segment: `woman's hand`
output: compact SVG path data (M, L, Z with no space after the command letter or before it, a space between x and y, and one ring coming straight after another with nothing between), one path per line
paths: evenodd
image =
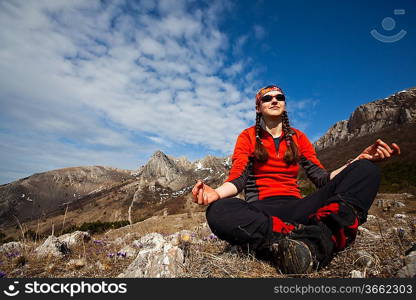
M374 144L366 148L357 158L358 159L367 159L371 161L380 161L388 159L393 156L395 155L399 155L401 151L400 152L400 148L397 144L393 143L392 142L392 147L391 147L380 139L378 139Z
M199 179L192 190L193 197L193 201L201 205L207 205L219 199L220 199L220 197L218 193L213 189L209 186L205 184L200 180Z

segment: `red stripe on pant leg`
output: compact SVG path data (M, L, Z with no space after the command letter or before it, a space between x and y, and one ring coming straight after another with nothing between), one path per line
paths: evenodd
M318 209L315 213L309 216L309 218L315 217L318 221L333 213L338 214L339 212L340 207L339 203L335 202L331 203Z
M341 229L331 237L332 239L335 243L336 251L341 251L343 250L355 240L357 233L357 231L359 224L358 218L355 218L354 223L351 225Z
M359 223L359 222L358 218L355 218L355 221L353 225L347 227L346 230L346 235L348 236L348 240L347 244L348 244L352 243L355 239L357 234Z
M294 225L285 223L280 219L278 217L272 216L272 231L284 234L287 234L291 232L295 227Z
M344 230L344 228L341 228L339 231L334 234L335 238L335 245L336 251L340 251L344 249L345 249L346 245L346 238Z

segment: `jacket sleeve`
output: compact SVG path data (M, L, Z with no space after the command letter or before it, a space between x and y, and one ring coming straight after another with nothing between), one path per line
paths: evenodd
M251 143L249 137L248 130L244 130L238 137L237 140L232 157L232 166L230 170L229 175L225 182L230 182L235 185L239 193L243 190L246 184L252 165L253 159L251 151Z
M300 164L305 171L307 176L317 188L320 188L326 184L330 179L330 173L326 170L317 157L316 152L313 146L305 134L301 133L299 137L300 155Z

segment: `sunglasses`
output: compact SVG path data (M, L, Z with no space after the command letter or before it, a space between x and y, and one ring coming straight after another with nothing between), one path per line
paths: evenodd
M262 97L261 100L263 103L266 102L268 102L272 101L273 98L276 98L277 101L285 101L285 96L282 94L276 94L278 95L270 96L272 95L267 95Z

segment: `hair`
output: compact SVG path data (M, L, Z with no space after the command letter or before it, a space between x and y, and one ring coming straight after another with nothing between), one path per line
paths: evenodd
M282 114L282 128L287 146L287 149L284 155L283 159L288 165L295 164L299 161L299 153L297 145L294 142L292 136L294 133L293 129L291 129L288 116L286 110ZM268 153L261 140L261 127L260 123L262 114L257 112L256 117L256 142L254 154L255 159L261 162L266 162L269 157Z

